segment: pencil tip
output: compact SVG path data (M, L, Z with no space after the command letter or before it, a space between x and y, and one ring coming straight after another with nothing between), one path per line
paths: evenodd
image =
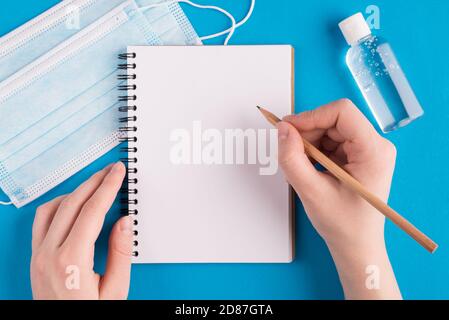
M260 106L256 106L258 110L259 109L260 110L261 109Z

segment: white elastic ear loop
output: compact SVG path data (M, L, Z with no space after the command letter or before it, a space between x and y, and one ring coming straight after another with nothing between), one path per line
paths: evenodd
M255 6L256 0L251 0L251 4L247 14L244 19L243 19L236 24L234 30L240 27L246 23L249 20L253 13ZM224 30L218 33L213 34L206 36L204 36L200 37L200 40L206 40L218 37L226 34L232 31L232 26L231 28Z
M9 206L7 205L11 205L14 203L10 202L6 202L0 201L0 205Z
M228 44L234 33L237 25L236 21L232 14L231 14L227 11L221 8L216 6L204 5L197 4L189 0L169 0L167 1L162 2L155 4L149 5L139 8L139 10L144 11L148 10L149 9L166 5L174 3L186 3L194 7L202 9L209 9L217 11L222 13L228 17L231 21L232 25L228 30L228 31L223 33L223 35L227 33L229 33L224 42L224 45L228 45Z

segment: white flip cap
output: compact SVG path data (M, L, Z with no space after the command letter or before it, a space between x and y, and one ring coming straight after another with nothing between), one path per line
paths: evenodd
M339 23L339 26L348 44L352 45L356 43L361 39L371 34L369 26L360 12L346 19Z

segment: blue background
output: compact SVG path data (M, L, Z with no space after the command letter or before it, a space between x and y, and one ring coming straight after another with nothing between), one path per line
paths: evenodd
M344 63L345 42L336 24L344 18L373 4L380 8L381 26L379 33L389 39L426 113L424 117L406 127L386 136L396 144L398 151L397 167L391 194L390 204L438 242L441 248L432 256L388 221L386 227L386 239L389 252L404 297L410 299L449 298L449 233L447 227L449 207L449 194L447 184L449 173L446 162L449 156L449 137L446 130L449 119L449 65L448 61L449 1L441 0L412 1L406 0L331 0L309 1L277 0L258 0L254 14L250 21L238 31L231 42L235 44L293 44L296 49L296 113L342 97L349 97L373 120ZM335 268L326 246L311 226L299 204L297 211L296 259L294 263L283 265L143 265L133 266L130 299L341 299L343 295ZM118 150L114 150L33 203L20 210L10 207L0 207L0 299L31 298L29 267L31 251L31 230L36 206L71 191L96 171L119 158ZM0 34L5 34L57 3L56 0L3 1L0 16ZM220 15L184 7L199 34L207 34L223 29L229 22ZM103 270L109 230L118 215L119 205L115 204L111 211L97 246L96 269ZM231 1L203 0L197 2L220 5L233 13L238 19L245 16L250 0ZM221 38L208 43L221 43ZM0 193L1 200L7 199Z

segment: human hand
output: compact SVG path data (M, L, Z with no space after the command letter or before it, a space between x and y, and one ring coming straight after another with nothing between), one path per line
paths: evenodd
M301 137L312 143L364 185L366 188L386 202L388 198L395 165L396 150L393 144L379 135L370 123L356 107L346 98L311 111L297 115L285 117L278 125L279 135L279 162L288 180L299 196L311 223L326 242L336 263L341 278L357 277L357 282L365 276L365 267L369 265L379 265L384 273L389 275L395 282L386 252L384 241L384 216L364 200L329 173L318 171L306 155ZM356 287L361 290L345 290L346 295L349 299L356 292L355 297L361 297L364 281ZM392 290L390 296L397 297L398 290ZM350 285L343 279L342 280L345 289Z
M105 216L112 205L120 188L126 172L125 168L122 162L109 166L94 175L71 194L57 198L50 202L41 206L37 210L33 227L31 270L31 282L34 299L127 299L130 277L133 233L132 228L132 221L130 217L124 217L115 224L110 235L109 248L106 271L103 277L95 273L93 269L94 261L94 247L103 225Z

